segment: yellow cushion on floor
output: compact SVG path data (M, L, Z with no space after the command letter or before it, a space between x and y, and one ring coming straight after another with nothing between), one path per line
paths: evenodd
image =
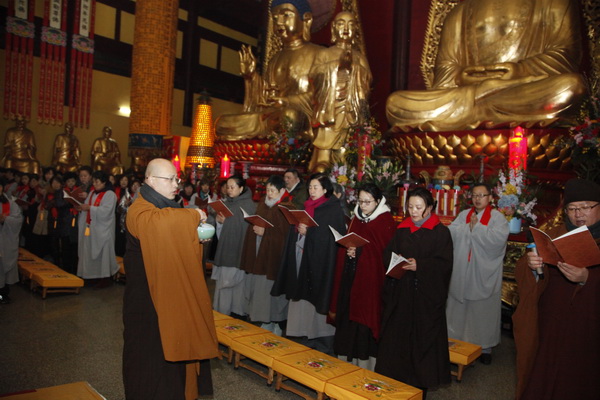
M480 356L482 350L481 346L466 342L454 339L448 339L449 347L450 362L454 364L467 365L472 362Z
M417 400L422 399L422 390L416 388L368 370L362 369L347 374L327 381L325 388L325 393L330 397L334 399L364 399L375 400L379 399L394 400Z
M213 310L213 318L216 322L218 320L233 319L232 317L222 313Z
M231 349L250 359L268 367L272 367L274 359L288 355L310 350L310 348L284 338L273 333L239 337L234 338L231 344Z
M59 272L37 272L32 275L31 279L37 283L40 286L47 288L75 288L84 286L84 280L72 274L60 270Z
M218 341L220 343L230 348L233 338L237 337L261 334L268 333L269 331L253 325L250 323L236 319L233 318L229 319L216 320L215 325Z
M307 351L278 358L274 360L272 369L288 378L304 385L318 392L324 392L325 386L327 381L360 369L360 368L354 365L312 349Z
M88 382L78 382L74 383L40 389L30 392L6 396L1 398L4 400L105 400Z

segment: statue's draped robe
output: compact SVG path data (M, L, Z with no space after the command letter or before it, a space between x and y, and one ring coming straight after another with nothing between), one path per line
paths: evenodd
M448 15L444 23L435 67L432 90L420 91L397 91L389 96L386 107L388 119L394 127L407 131L414 128L434 131L464 129L473 129L483 124L488 127L509 123L545 124L555 121L557 116L572 107L581 97L585 91L582 79L577 73L581 56L580 28L577 3L569 0L530 0L518 1L490 0L466 0L455 7ZM465 67L497 64L498 63L517 63L516 73L508 79L489 79L477 84L463 85L460 75Z

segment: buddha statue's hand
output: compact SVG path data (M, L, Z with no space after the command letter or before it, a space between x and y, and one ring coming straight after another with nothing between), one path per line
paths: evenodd
M486 80L493 79L501 79L505 71L501 71L494 69L488 69L489 66L485 66L470 66L463 69L459 77L458 86L466 86L475 85L480 83Z
M287 97L271 97L267 99L266 106L271 107L282 108L286 107L289 103Z
M244 79L251 79L254 75L256 71L256 59L252 52L250 46L242 45L240 52L239 50L240 64L240 68L241 74Z

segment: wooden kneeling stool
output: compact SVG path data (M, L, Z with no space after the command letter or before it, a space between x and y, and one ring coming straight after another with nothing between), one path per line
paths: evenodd
M246 322L232 318L215 320L215 326L217 335L218 343L226 347L226 351L220 353L227 359L228 363L231 363L233 358L233 353L231 346L233 339L238 337L255 335L269 333L269 331Z
M481 355L482 351L481 346L458 340L449 338L448 343L450 359L450 362L458 366L457 372L452 371L452 375L456 376L459 383L462 379L462 375L465 368L469 366Z

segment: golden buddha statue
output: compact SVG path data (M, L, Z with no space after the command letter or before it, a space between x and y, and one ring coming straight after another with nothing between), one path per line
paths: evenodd
M584 82L578 71L581 55L581 43L578 4L575 0L463 0L451 10L444 21L434 71L431 91L397 91L388 96L386 109L389 122L397 130L409 131L413 129L432 131L475 129L481 126L487 128L522 125L529 126L545 126L575 111L585 92Z
M0 162L3 167L15 169L24 173L31 173L40 174L40 164L36 157L36 146L33 132L26 127L26 122L22 117L16 120L16 126L8 129L5 134L4 155Z
M64 133L60 133L55 137L52 164L59 173L72 172L77 171L81 164L80 159L80 148L78 138L73 134L74 128L72 122L67 122L64 127Z
M310 43L310 29L312 22L311 8L306 0L273 0L271 6L273 30L282 43L282 49L271 58L263 77L256 72L256 60L249 47L243 46L240 52L240 66L245 85L245 100L242 114L228 114L220 116L214 124L218 140L239 140L257 137L263 138L272 132L294 131L299 135L312 136L310 124L312 117L312 106L309 91L309 73L316 55L322 47Z
M372 77L367 59L362 53L354 48L355 39L358 33L358 20L352 12L342 11L335 16L331 28L333 46L320 51L315 60L310 74L313 90L315 108L314 112L313 131L314 136L312 157L309 166L309 170L315 172L322 172L329 168L333 163L342 161L340 149L345 143L348 131L351 126L362 124L368 115L368 101Z
M112 128L107 126L103 128L103 137L96 139L92 146L91 159L92 157L92 170L97 171L102 170L110 174L115 175L122 174L123 172L118 144L111 136L112 134Z

